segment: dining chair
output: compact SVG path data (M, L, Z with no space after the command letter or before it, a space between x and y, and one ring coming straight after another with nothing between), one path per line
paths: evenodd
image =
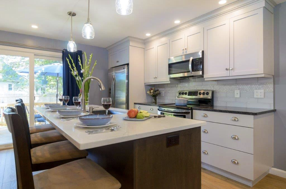
M41 132L52 130L56 130L55 129L51 124L42 124L40 125L36 125L33 127L29 127L30 131L31 134ZM16 99L16 103L22 103L24 104L23 100L20 98L18 99ZM24 107L25 111L25 115L27 118L26 107Z
M118 189L122 186L119 182L101 167L97 164L89 159L82 159L70 162L48 170L44 171L33 176L32 172L33 170L33 165L31 159L30 148L29 150L27 135L22 134L28 131L23 126L24 122L21 116L17 114L15 108L7 108L4 112L5 119L10 126L12 135L15 158L17 181L17 188L20 189L88 189Z
M51 130L40 132L34 133L30 135L31 147L35 147L40 146L46 144L62 141L66 140L67 139L56 130L54 129L55 130ZM29 123L28 122L27 115L25 109L25 104L22 102L15 104L15 107L18 113L22 118L25 124L29 130L30 131Z
M6 122L11 131L13 136L13 127L22 130L21 135L25 138L25 142L27 145L29 150L28 151L32 167L32 171L36 171L48 169L79 159L86 158L88 154L86 151L77 149L73 144L68 141L64 141L47 144L33 148L31 144L31 136L28 128L27 121L19 114L15 108L9 107L4 112ZM14 117L20 116L21 120L20 122L12 122L14 120L9 117L5 115L11 115L17 114L17 116L11 116ZM16 104L16 106L18 109L20 111L23 110L18 107L22 105ZM19 124L15 126L16 123ZM15 133L15 128L14 131Z

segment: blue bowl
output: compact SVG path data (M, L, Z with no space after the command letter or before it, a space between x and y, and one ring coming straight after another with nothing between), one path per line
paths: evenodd
M79 119L84 125L91 126L100 126L108 124L111 120L113 116L111 115L87 115L83 116L80 116Z

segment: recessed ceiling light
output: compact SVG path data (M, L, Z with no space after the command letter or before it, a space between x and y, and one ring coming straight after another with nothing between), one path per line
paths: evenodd
M150 33L146 33L146 36L151 36L151 34Z
M31 25L32 28L37 29L38 29L38 26L36 25Z
M226 0L220 0L219 3L220 4L224 4L228 1Z
M174 22L175 24L179 24L180 22L180 20L175 20Z

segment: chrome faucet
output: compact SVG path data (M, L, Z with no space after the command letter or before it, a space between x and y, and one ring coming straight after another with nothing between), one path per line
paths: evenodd
M91 76L87 78L82 82L82 100L81 102L82 106L82 110L85 114L86 110L85 99L85 93L84 89L85 83L89 80L96 80L98 82L100 90L105 90L105 88L102 82L99 78L92 76Z

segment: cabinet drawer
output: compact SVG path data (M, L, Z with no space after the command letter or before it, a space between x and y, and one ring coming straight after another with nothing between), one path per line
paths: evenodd
M233 150L218 146L203 142L201 147L202 151L202 162L213 166L232 173L248 179L253 180L253 166L253 155Z
M241 127L222 124L207 122L207 124L203 126L202 125L202 130L201 139L202 141L222 146L249 153L253 154L253 129L251 128L247 128Z
M157 106L153 106L141 105L135 105L135 108L139 110L144 110L149 112L150 113L154 114L158 114L158 107Z
M194 110L193 113L193 119L206 121L213 122L228 124L242 126L248 127L252 127L253 129L254 123L254 116L249 115L245 115L228 113L223 113L207 111L198 110Z

